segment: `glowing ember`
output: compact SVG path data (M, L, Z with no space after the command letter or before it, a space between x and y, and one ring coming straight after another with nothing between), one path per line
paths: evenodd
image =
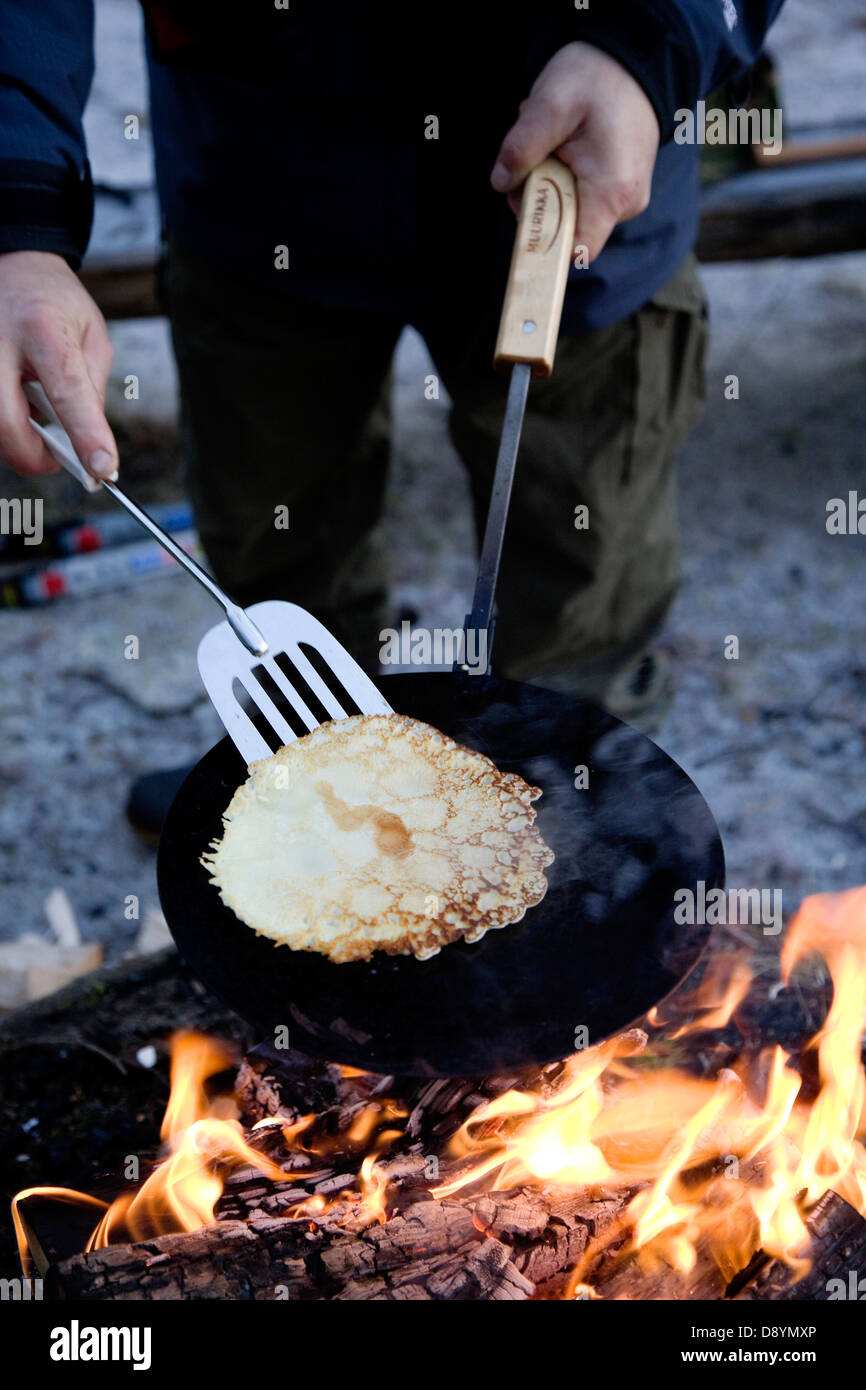
M866 1008L866 887L843 894L808 898L789 926L780 962L784 981L810 953L821 954L833 980L833 999L825 1023L804 1051L808 1081L780 1045L742 1056L709 1079L671 1061L687 1034L726 1027L749 990L752 979L743 954L720 955L693 997L694 1023L665 1032L664 1006L650 1012L646 1032L635 1029L573 1056L563 1063L554 1083L532 1092L513 1089L476 1108L451 1139L447 1176L431 1190L434 1197L536 1184L548 1190L596 1188L632 1193L625 1211L629 1251L649 1265L662 1261L685 1274L694 1268L699 1248L710 1253L727 1281L744 1268L758 1248L804 1273L805 1214L829 1188L866 1214L866 1078L861 1060L861 1038ZM389 1219L389 1178L381 1156L401 1138L406 1109L391 1099L360 1099L339 1134L327 1134L314 1113L261 1120L253 1133L280 1130L285 1152L282 1167L249 1145L230 1099L208 1100L204 1083L233 1063L227 1047L192 1033L173 1039L171 1096L162 1129L166 1156L137 1192L107 1205L63 1188L33 1188L19 1194L12 1206L26 1273L26 1240L18 1209L25 1198L36 1195L89 1205L103 1212L87 1249L171 1231L191 1231L212 1222L226 1172L246 1164L283 1185L303 1174L304 1155L351 1158L358 1176L327 1197L317 1192L286 1210L285 1219L335 1222L352 1229ZM573 1269L565 1297L596 1297L584 1266ZM365 1074L344 1067L343 1078L363 1078Z

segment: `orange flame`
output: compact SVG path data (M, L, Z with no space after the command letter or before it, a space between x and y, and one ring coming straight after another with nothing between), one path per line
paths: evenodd
M383 1224L387 1221L387 1208L388 1178L376 1164L376 1157L402 1135L400 1130L389 1130L381 1132L377 1139L376 1149L365 1157L362 1163L360 1172L361 1188L361 1215L368 1221Z
M192 1231L213 1222L215 1207L224 1186L220 1170L250 1163L268 1177L284 1180L284 1172L247 1143L230 1097L209 1102L204 1089L205 1080L232 1065L232 1053L224 1044L194 1032L177 1033L172 1040L171 1091L160 1134L170 1153L135 1194L117 1199L110 1207L92 1235L86 1249L98 1249L116 1239L142 1240L167 1231Z
M700 1013L691 1023L686 1023L669 1035L671 1040L677 1039L696 1031L707 1031L726 1027L738 1006L746 996L752 981L752 972L749 966L746 950L721 954L711 963L695 994L694 1006Z
M861 1062L860 1049L866 1009L866 887L834 895L817 895L806 900L788 932L781 957L783 977L788 980L797 963L812 951L823 955L833 980L834 995L825 1023L810 1044L817 1047L821 1088L809 1114L803 1137L803 1157L796 1174L806 1191L806 1200L810 1205L831 1187L862 1213L866 1207L866 1168L863 1163L864 1149L859 1137L866 1131L866 1078Z

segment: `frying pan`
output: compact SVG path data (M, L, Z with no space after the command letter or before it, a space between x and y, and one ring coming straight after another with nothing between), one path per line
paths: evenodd
M506 1073L564 1057L637 1021L691 971L707 942L708 926L674 921L674 892L703 880L707 889L724 885L724 857L718 829L700 792L681 768L649 738L597 707L533 685L461 672L384 675L381 690L395 710L429 723L542 789L536 825L557 856L547 871L548 893L518 924L489 932L477 943L454 942L428 961L376 952L370 961L335 964L315 953L291 951L253 933L221 901L199 857L222 831L222 813L247 771L228 737L209 751L187 777L170 810L159 847L158 880L164 914L182 955L198 978L265 1037L284 1025L292 1047L310 1055L388 1074L459 1076Z
M564 1057L637 1021L679 983L701 955L709 929L674 921L675 892L703 881L707 888L723 886L724 860L718 829L698 790L679 766L648 738L597 707L551 691L459 668L452 672L382 676L379 687L392 709L430 724L542 789L536 824L556 858L547 870L548 892L518 923L488 933L478 943L454 942L428 961L376 952L370 961L335 964L321 954L289 950L253 933L222 902L199 858L222 832L222 814L246 774L245 763L228 737L206 754L184 783L170 811L159 845L158 878L164 914L182 954L201 980L264 1035L287 1027L291 1046L315 1056L383 1073L450 1076L506 1073ZM550 374L573 240L576 191L571 173L551 158L534 170L525 186L494 361L512 372L472 610L465 627L492 644L494 594L530 375Z

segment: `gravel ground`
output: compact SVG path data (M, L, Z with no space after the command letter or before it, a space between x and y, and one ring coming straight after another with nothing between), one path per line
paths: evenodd
M826 534L826 501L863 486L862 444L866 422L866 255L713 267L706 272L713 320L706 413L682 455L681 510L685 555L685 580L664 639L679 682L675 707L656 738L695 778L717 816L725 841L731 885L782 887L787 913L806 891L864 881L866 684L863 537ZM140 771L190 760L218 738L219 726L200 690L195 664L196 641L215 616L212 604L176 572L141 586L37 610L3 612L3 679L0 685L0 937L47 931L42 904L52 888L65 887L85 938L103 940L110 956L131 948L140 924L123 916L125 899L137 895L141 918L156 902L154 859L127 827L122 810L129 782ZM388 527L395 558L395 602L417 609L421 623L452 625L465 613L474 570L462 470L447 440L447 403L424 401L425 349L415 334L405 334L398 353L395 388L396 429ZM866 116L866 28L860 0L824 3L818 16L807 0L791 0L772 45L782 68L788 120L801 124ZM164 323L116 324L115 417L126 445L128 487L144 500L177 491L173 374ZM103 0L99 7L100 69L88 123L98 178L145 183L150 176L148 146L118 139L118 118L144 108L136 7L126 0ZM81 505L75 485L62 477L45 485L49 516L67 514ZM142 400L122 405L117 384L131 370L142 377ZM724 377L733 372L740 378L740 400L724 400ZM125 660L123 643L130 633L139 637L139 660ZM739 638L739 660L725 659L725 640Z

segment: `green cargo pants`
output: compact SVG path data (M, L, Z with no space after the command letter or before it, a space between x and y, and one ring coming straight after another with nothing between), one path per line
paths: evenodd
M402 322L392 315L347 311L275 299L173 253L166 268L165 287L181 384L183 434L189 486L202 542L218 581L244 605L265 598L287 598L313 611L365 665L375 671L382 631L394 620L387 607L387 571L378 533L389 460L389 371ZM696 418L701 402L706 310L695 261L690 257L671 281L631 317L597 333L560 339L554 375L530 389L500 577L494 667L498 673L602 699L611 682L646 647L665 619L679 576L673 455ZM470 478L479 533L483 528L508 382L490 368L497 311L479 312L469 333L454 335L453 322L467 322L465 301L424 329L428 347L453 403L450 431Z

